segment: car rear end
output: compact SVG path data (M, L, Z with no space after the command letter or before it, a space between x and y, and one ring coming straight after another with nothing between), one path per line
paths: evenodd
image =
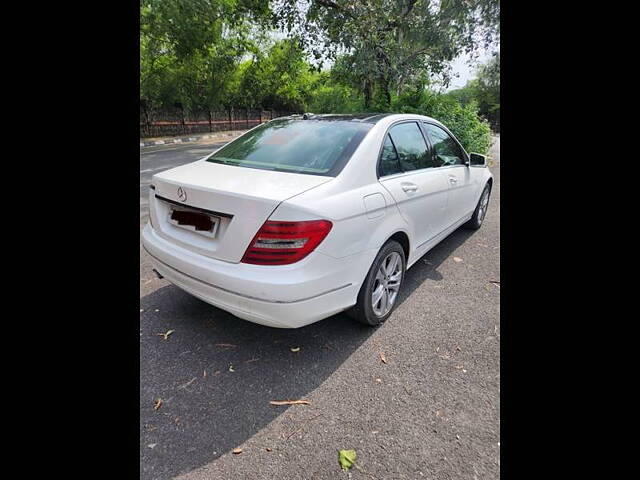
M329 134L318 126L311 140L303 125L293 124L295 128L279 128L265 128L254 135L224 148L211 157L155 175L150 192L150 223L143 229L143 244L155 269L172 283L195 296L246 320L274 327L293 328L311 323L353 306L360 285L355 272L362 269L361 260L318 251L318 246L334 232L335 226L327 212L314 212L312 205L297 213L287 209L287 217L278 214L278 207L287 200L331 181L335 177L326 173L335 167L345 149L363 138L368 128L355 127L351 135L342 134L336 141L345 143L330 156L307 153L306 160L297 160L296 151L302 154L319 150L313 143L325 141ZM278 154L281 160L271 164L271 156Z

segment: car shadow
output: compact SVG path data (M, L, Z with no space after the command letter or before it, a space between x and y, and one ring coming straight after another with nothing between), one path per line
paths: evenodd
M244 321L205 303L171 285L167 285L142 298L140 302L140 383L140 479L168 479L210 462L247 440L288 408L269 405L270 400L303 399L326 379L376 330L354 322L345 314L339 314L303 328L291 330L270 328ZM437 281L443 279L437 267L473 233L459 229L425 255L407 272L399 303L403 301L428 278Z
M406 272L404 281L398 299L398 305L411 295L413 291L422 285L425 280L439 281L443 279L442 275L438 270L441 264L450 257L452 252L454 251L476 233L473 229L458 228L423 256Z

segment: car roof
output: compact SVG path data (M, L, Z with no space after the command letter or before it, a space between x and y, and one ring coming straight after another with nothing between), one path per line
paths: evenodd
M412 114L386 113L371 113L349 114L321 114L306 113L302 114L298 114L277 118L273 120L287 119L298 120L331 121L350 121L364 123L375 124L388 117L394 117L394 119L421 119L439 122L433 118L422 115Z
M278 119L308 120L323 121L350 121L375 124L381 119L394 114L388 113L370 113L348 114L321 114L305 113L303 114L298 114L285 117L279 117Z

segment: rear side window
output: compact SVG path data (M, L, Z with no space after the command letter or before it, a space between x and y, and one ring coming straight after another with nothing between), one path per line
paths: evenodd
M433 146L436 159L440 166L459 165L464 164L465 157L463 151L454 139L443 129L435 125L427 123L423 123L423 125Z
M396 148L400 163L402 171L408 171L426 168L434 166L426 142L416 122L409 122L394 126L390 129L389 134Z
M368 123L345 121L283 119L270 122L258 127L228 144L208 158L209 162L220 163L243 167L330 176L336 176L346 164L356 148L373 125Z
M401 172L398 155L389 135L387 134L383 143L382 151L380 159L379 170L379 177L386 176Z

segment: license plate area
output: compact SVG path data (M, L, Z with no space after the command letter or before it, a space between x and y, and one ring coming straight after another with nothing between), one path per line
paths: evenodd
M174 226L205 236L211 238L215 238L220 220L220 218L203 212L183 207L175 206L171 205L169 209L168 222Z

